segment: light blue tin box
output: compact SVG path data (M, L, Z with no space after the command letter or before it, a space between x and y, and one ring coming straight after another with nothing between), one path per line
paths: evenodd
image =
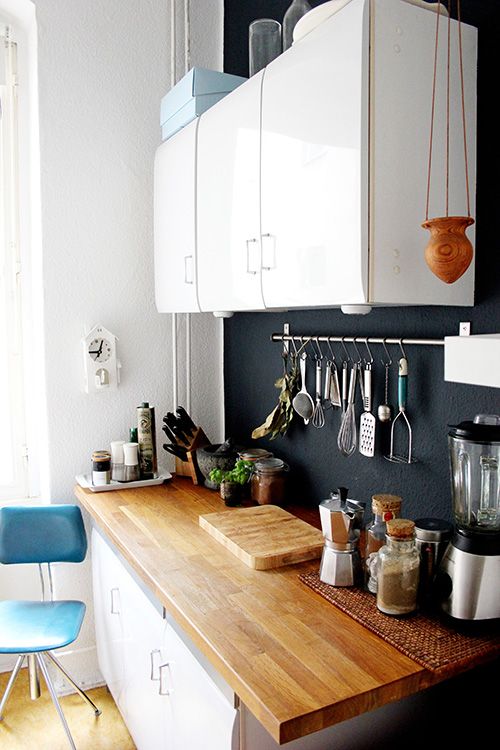
M207 110L230 92L247 80L243 77L202 68L194 67L162 98L160 117L162 140L166 140L183 127Z

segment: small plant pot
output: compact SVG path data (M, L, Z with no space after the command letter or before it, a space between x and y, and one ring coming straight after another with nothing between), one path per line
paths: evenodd
M220 485L220 495L226 506L235 506L241 504L243 493L242 491L244 486L236 482L226 481L223 480Z
M473 256L473 246L464 231L475 222L471 217L452 216L450 217L441 217L428 220L422 224L423 228L429 229L431 236L425 251L425 260L431 271L439 278L447 284L451 284L458 280L465 272L471 263Z

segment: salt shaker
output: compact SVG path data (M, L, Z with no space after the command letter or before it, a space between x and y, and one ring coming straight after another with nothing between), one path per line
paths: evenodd
M379 610L388 615L404 615L415 611L417 607L417 596L419 580L420 555L415 543L415 522L407 519L392 519L387 522L386 544L380 550L378 554L377 571L377 606Z
M138 443L127 442L123 444L124 458L124 481L129 482L139 480L140 476L139 466Z
M113 441L110 443L111 453L111 480L120 482L125 481L124 458L124 454L123 449L124 441Z

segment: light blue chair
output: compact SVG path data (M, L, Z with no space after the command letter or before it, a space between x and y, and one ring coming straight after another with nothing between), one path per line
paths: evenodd
M62 723L72 750L76 748L50 676L44 657L57 667L77 692L92 708L97 717L101 712L66 672L52 651L69 645L78 637L85 613L85 604L80 601L54 601L51 569L50 564L56 562L67 562L78 563L84 561L87 550L87 540L80 508L74 505L26 506L8 506L0 508L0 564L36 563L39 567L42 592L42 601L28 601L8 600L0 601L0 654L18 654L17 661L0 704L0 722L13 685L26 658L28 663L31 699L40 697L38 667L42 673ZM47 564L47 574L49 585L49 597L46 596L42 564Z

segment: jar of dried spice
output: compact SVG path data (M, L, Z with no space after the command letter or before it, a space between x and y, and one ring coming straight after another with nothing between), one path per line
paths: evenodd
M257 461L254 468L251 478L251 499L259 504L271 504L280 505L284 503L286 498L286 473L289 467L285 462L278 458L273 457Z
M377 606L379 610L389 615L403 615L413 612L417 607L417 597L419 578L420 556L415 543L415 522L407 519L392 519L387 522L386 544L379 550L377 565Z
M377 494L372 496L372 505L373 519L371 524L367 526L365 534L365 553L366 585L368 590L372 593L376 594L377 590L377 577L370 572L377 566L374 559L381 547L385 544L386 534L386 527L387 521L400 516L401 512L402 499L400 496L388 494Z

